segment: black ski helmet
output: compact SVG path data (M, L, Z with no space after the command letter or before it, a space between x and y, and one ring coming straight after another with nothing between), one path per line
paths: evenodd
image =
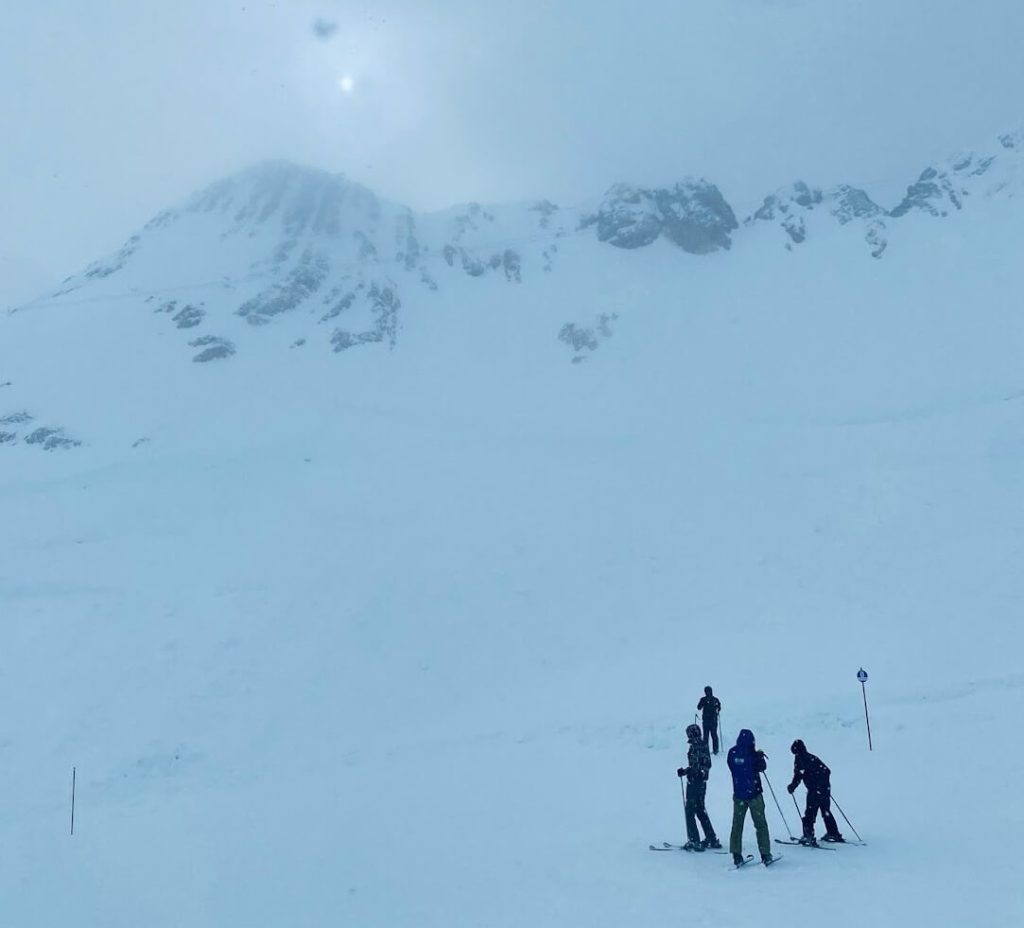
M702 738L700 726L694 724L687 725L686 731L687 739L691 741L698 740Z
M791 752L795 755L806 753L807 749L804 743L801 739L796 739L791 746Z
M708 696L712 696L713 694L712 687L710 686L705 686L704 691L705 695Z

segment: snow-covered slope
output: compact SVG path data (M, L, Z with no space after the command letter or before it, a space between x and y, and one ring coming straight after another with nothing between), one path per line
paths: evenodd
M0 319L0 545L5 641L0 678L4 788L0 897L11 925L609 925L682 920L692 925L780 925L823 916L834 924L1008 925L1024 915L1018 867L1002 838L1022 825L1012 730L1024 699L1019 653L1024 472L1024 325L1019 310L1024 242L1018 143L1011 138L923 173L900 204L881 205L850 187L790 186L745 218L707 181L614 189L588 209L471 206L422 217L341 179L280 164L263 165L210 188L50 295ZM827 853L788 848L778 869L726 874L723 857L650 854L647 843L682 837L677 778L684 728L706 682L722 696L727 735L754 728L787 817L788 743L799 735L833 767L836 796L870 846ZM856 669L869 668L876 751L866 752ZM728 783L717 762L708 805L720 834L728 833ZM71 765L79 770L76 835L66 835Z

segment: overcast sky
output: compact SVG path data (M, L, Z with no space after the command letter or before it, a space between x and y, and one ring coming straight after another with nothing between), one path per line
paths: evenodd
M393 199L426 209L468 200L502 200L544 196L570 204L594 197L615 180L664 181L695 173L714 179L738 209L747 209L769 190L799 177L824 184L847 179L889 196L930 160L1024 122L1024 4L1019 0L496 0L33 0L5 5L0 41L0 276L66 274L113 248L157 211L231 170L267 157L280 157L344 172Z

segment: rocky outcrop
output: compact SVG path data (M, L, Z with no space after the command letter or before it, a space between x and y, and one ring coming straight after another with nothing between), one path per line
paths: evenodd
M903 199L889 214L897 219L916 210L937 217L944 217L952 211L958 211L963 208L965 199L969 197L978 179L986 176L996 161L997 155L983 156L968 154L952 160L946 168L927 167L909 187ZM999 143L1004 149L1014 151L1019 143L1020 135L1004 135L999 137Z
M63 428L42 427L36 429L24 437L24 443L28 445L36 445L47 451L51 451L59 449L68 449L80 446L81 441L66 436Z
M847 185L840 185L831 192L829 199L831 214L843 225L857 219L866 220L871 220L886 214L885 210L873 201L864 190Z
M20 428L36 421L36 416L24 409L0 417L0 445L13 445L19 442L48 451L78 447L83 443L77 439L67 436L63 428L50 426L32 427L26 431Z
M595 225L598 239L620 248L633 249L648 246L662 235L688 253L704 254L731 247L730 233L739 228L734 213L716 186L703 180L693 180L675 184L672 188L647 189L619 183L609 190L596 213L584 220L583 226Z
M840 185L826 192L798 181L788 187L782 188L765 198L761 206L746 220L746 224L765 223L775 224L786 234L785 248L790 249L806 241L809 234L809 217L812 212L826 213L843 226L858 220L865 224L864 237L874 257L880 257L885 248L885 211L872 200L864 190L848 185Z
M573 352L572 363L579 363L586 360L587 356L598 348L603 341L611 337L612 333L612 323L618 319L618 315L613 313L604 313L595 318L594 324L588 325L573 323L565 323L558 332L558 339L569 347Z
M208 335L194 339L189 342L190 347L204 349L193 356L192 361L198 363L206 363L214 360L225 359L235 354L236 350L234 344L228 339L221 337Z
M294 310L319 289L326 279L331 269L331 263L325 256L307 248L298 262L286 275L284 280L269 287L256 296L244 302L235 313L254 325L262 325L275 316Z
M386 342L391 349L396 345L398 329L398 314L402 304L392 283L373 283L366 291L361 303L370 311L372 323L369 327L359 331L338 328L332 334L330 340L334 352L341 352L360 345ZM350 302L346 309L352 308Z
M917 181L908 187L905 197L890 213L895 218L899 218L913 211L922 211L934 216L946 216L950 208L959 211L962 207L962 197L948 175L940 172L932 166L921 173Z

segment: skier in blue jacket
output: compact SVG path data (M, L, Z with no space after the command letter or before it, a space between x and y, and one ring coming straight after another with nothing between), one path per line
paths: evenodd
M760 775L766 768L766 754L756 748L754 735L750 730L744 729L739 732L736 745L728 751L727 764L732 774L733 782L734 814L730 839L730 851L737 866L743 863L742 841L745 818L748 808L755 827L758 847L763 863L768 864L772 859L770 837L766 820L763 792Z

